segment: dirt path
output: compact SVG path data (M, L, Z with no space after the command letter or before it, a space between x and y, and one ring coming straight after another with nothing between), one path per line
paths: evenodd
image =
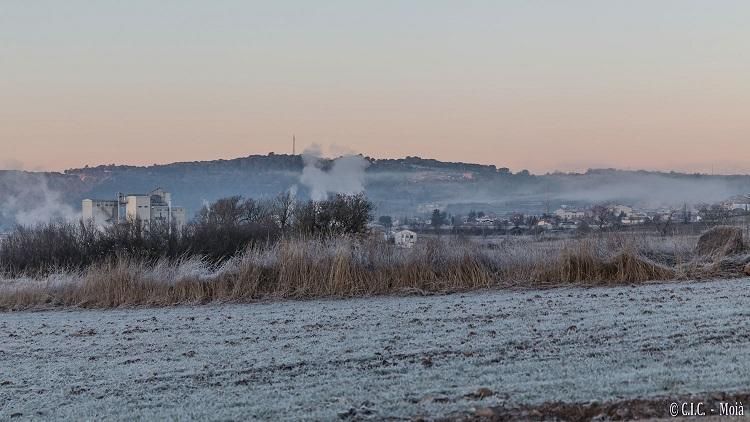
M30 312L0 315L0 419L237 419L394 419L424 416L429 418L475 413L476 409L533 406L555 401L571 403L601 402L654 397L669 397L702 392L740 392L750 385L750 279L701 283L518 292L500 291L433 297L383 298L129 310Z

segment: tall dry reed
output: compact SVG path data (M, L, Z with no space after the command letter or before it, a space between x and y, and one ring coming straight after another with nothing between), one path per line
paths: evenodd
M660 241L614 236L542 242L531 239L514 240L490 248L469 240L451 237L421 239L414 249L402 249L379 240L344 237L329 239L285 239L270 245L252 248L220 264L214 264L197 256L152 262L120 256L89 267L82 271L57 271L43 279L17 279L0 281L0 309L20 309L42 306L71 306L104 308L124 306L162 306L220 301L246 302L261 299L287 298L344 297L422 292L435 293L498 287L546 287L575 284L605 284L672 279L679 275L675 265L664 265L646 257L668 255L672 261L686 259L689 248Z

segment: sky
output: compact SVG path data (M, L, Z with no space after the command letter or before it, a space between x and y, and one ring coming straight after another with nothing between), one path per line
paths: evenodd
M55 170L107 163L142 165L291 152L291 135L296 135L298 152L315 143L333 155L352 151L378 158L414 156L489 164L535 172L584 170L593 167L736 173L750 173L750 2L743 0L656 0L380 1L80 0L3 0L0 4L0 168Z

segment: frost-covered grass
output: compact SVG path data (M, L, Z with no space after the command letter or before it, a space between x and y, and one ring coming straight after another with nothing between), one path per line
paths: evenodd
M612 235L542 242L529 239L509 238L491 245L456 237L425 239L412 249L402 249L381 241L346 237L329 240L311 239L291 239L265 246L252 248L217 265L197 256L152 262L125 257L108 260L81 271L52 271L43 276L0 281L0 310L61 306L108 307L139 305L162 306L213 302L244 302L270 298L354 297L411 292L451 292L496 287L544 287L588 284L598 285L686 278L685 263L691 259L694 238L654 238L612 234Z
M19 420L313 420L410 418L417 416L438 417L484 407L530 405L553 401L580 402L679 396L692 393L741 391L750 385L750 341L749 316L750 278L700 283L643 284L631 286L537 290L499 290L426 297L384 297L337 300L289 301L240 305L102 310L70 310L6 313L0 319L2 369L0 373L0 417ZM492 393L482 398L475 394L482 387Z

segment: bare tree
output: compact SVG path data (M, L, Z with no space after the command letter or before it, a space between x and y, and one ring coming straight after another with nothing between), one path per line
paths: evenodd
M198 220L204 223L215 224L223 226L232 226L240 223L243 219L245 211L243 205L243 200L241 196L234 196L220 199L209 205L204 206L199 212L197 216Z
M255 223L260 222L266 217L269 212L268 207L264 206L262 202L249 198L242 202L241 207L241 211L240 222L246 223L249 222Z
M367 231L367 225L373 218L373 204L362 194L348 195L338 193L335 197L322 201L311 201L296 204L294 215L294 224L297 231L303 235L320 234L326 236L331 235L363 233Z
M363 233L367 231L367 225L373 218L373 211L374 207L372 202L368 201L363 193L351 195L338 194L334 197L320 203L320 217L323 224L331 233L344 233L348 234Z
M600 231L608 224L612 223L612 221L616 218L613 212L609 207L602 205L596 205L591 208L592 219L592 223L596 225Z
M666 236L673 223L673 219L675 211L671 210L668 214L663 215L654 217L653 221L658 231L662 236Z
M434 209L432 214L430 223L433 227L434 229L438 229L443 225L446 223L447 217L446 212L442 212L438 209Z
M295 211L294 228L297 233L304 235L311 235L322 230L321 229L318 219L319 209L319 203L311 200L304 202L300 202L296 204Z
M211 224L215 224L223 226L235 226L240 224L261 222L268 213L268 208L262 203L251 198L245 200L239 195L220 199L209 205L204 206L198 213L197 218L200 222Z
M276 223L283 233L291 226L295 210L296 200L289 190L278 195L271 203L271 212Z

